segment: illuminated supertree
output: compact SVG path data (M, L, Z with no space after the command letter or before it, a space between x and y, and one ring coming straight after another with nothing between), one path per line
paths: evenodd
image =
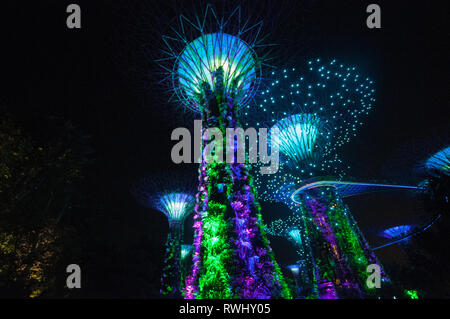
M221 156L225 139L215 138L212 149L208 148L204 138L202 147L203 155L199 170L199 183L194 218L194 247L192 272L186 278L185 298L288 298L290 295L265 234L259 206L254 194L251 176L245 163L224 163ZM208 128L218 128L225 137L225 128L239 128L238 110L246 105L252 99L259 84L261 60L255 53L255 49L258 44L261 23L251 25L242 21L239 7L225 20L218 17L208 4L203 17L192 21L180 15L180 26L177 30L173 29L174 35L164 37L168 57L162 64L170 62L171 66L165 66L175 95L182 104L193 111L200 113L202 120L202 136L206 136ZM227 146L237 148L236 144Z
M384 167L384 174L392 180L396 182L403 181L401 182L415 183L421 189L416 193L416 197L421 200L421 207L426 214L426 221L422 224L426 226L436 219L440 219L436 226L440 229L449 227L446 212L450 211L450 173L449 169L450 165L450 148L449 143L450 135L450 131L449 127L433 129L426 137L416 138L406 143L391 155Z
M167 296L176 298L181 297L181 284L182 272L181 268L182 254L183 227L186 217L193 212L194 196L189 193L189 182L183 183L179 176L167 176L167 181L160 178L144 178L132 187L132 193L135 197L143 206L155 209L161 212L168 218L169 228L167 237L164 264L161 280L161 294Z
M423 163L423 165L426 169L428 177L425 184L425 205L430 212L441 215L450 210L450 146L447 146L427 158Z
M363 124L362 118L369 114L375 100L372 80L357 73L356 67L340 64L335 60L324 62L320 58L307 62L307 71L300 72L295 68L289 68L279 71L274 71L257 103L258 117L252 121L270 123L280 129L280 135L271 138L279 147L284 162L275 178L269 176L272 180L268 181L261 177L257 184L258 191L264 199L284 202L303 218L302 233L309 238L302 242L310 244L315 270L315 278L319 293L319 298L356 298L374 296L377 289L369 289L366 284L367 275L366 268L369 264L378 263L376 258L349 211L334 187L327 186L308 188L292 197L295 190L325 175L333 175L340 179L345 175L348 168L339 157L338 150L356 134L357 128ZM383 272L383 282L389 281Z
M266 81L266 85L257 99L254 109L247 106L244 110L246 114L251 113L247 120L246 125L263 123L272 127L278 127L281 131L280 136L274 139L278 144L285 163L290 167L296 168L295 175L304 179L316 176L331 175L341 177L349 167L344 165L338 154L339 148L350 141L352 137L356 136L357 130L363 123L363 119L370 113L375 101L374 81L360 75L355 66L347 66L338 62L334 59L326 62L319 58L307 62L306 68L286 68L281 70L273 71Z
M403 249L406 250L406 247L412 237L423 231L431 225L429 225L421 229L415 225L397 225L399 226L394 226L386 229L379 233L379 236L384 238L389 239L389 242L374 248L376 250L393 244L400 243Z
M292 214L284 219L278 219L269 224L267 229L267 233L273 236L278 236L283 237L290 241L294 245L298 255L297 270L297 277L295 275L296 285L301 287L303 297L314 298L318 298L317 284L316 286L314 277L315 273L314 271L315 267L312 257L309 238L305 233L304 220L300 214ZM297 278L300 274L300 283L298 283Z
M422 164L426 169L427 177L424 194L425 194L424 203L428 211L432 213L441 215L444 214L450 210L450 146L447 146L427 158Z
M391 227L383 231L380 235L385 238L392 239L397 239L406 237L411 231L413 227L412 225L401 225L397 226Z
M428 173L435 176L438 175L445 175L450 176L450 145L429 157L424 163L425 168L426 168Z

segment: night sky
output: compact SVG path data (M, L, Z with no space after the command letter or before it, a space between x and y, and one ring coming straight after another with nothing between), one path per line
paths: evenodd
M56 116L71 120L74 125L92 136L92 145L96 151L94 164L89 171L87 192L94 202L102 203L109 215L108 222L99 226L98 235L121 249L138 242L144 237L152 241L156 259L161 258L167 227L165 217L161 214L140 206L129 193L130 186L139 178L170 169L179 169L170 160L170 132L178 126L192 126L192 116L170 101L165 84L157 84L162 78L161 71L153 60L161 56L162 43L161 36L176 20L178 14L192 15L198 11L200 1L48 1L2 3L3 43L2 75L4 79L0 103L19 118L37 140L39 136L44 116ZM252 21L264 20L268 41L279 45L273 50L272 64L277 67L301 65L311 57L335 58L355 65L376 81L376 107L355 139L344 148L343 156L353 167L351 175L364 181L381 180L396 182L382 173L393 153L404 144L417 137L425 137L436 128L445 128L448 124L448 31L448 4L434 1L375 1L382 9L382 29L367 29L365 8L371 1L292 1L242 1L243 12L253 12ZM377 243L375 233L384 227L406 222L418 214L415 204L407 193L373 195L347 201L372 245ZM82 11L82 28L70 30L66 26L66 6L71 2L79 3ZM283 240L271 239L276 253L282 263L294 262L295 255L281 251ZM266 221L288 213L278 205L266 205L263 214ZM220 12L230 12L239 1L212 1ZM379 253L386 259L396 258L395 247ZM186 226L186 240L191 241L192 231ZM196 164L191 164L181 168L196 171Z

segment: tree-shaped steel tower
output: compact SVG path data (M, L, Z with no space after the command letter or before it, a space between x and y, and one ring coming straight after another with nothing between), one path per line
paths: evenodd
M191 191L187 185L192 184L187 181L183 183L180 177L168 175L164 180L156 178L144 178L134 185L132 189L132 193L141 205L155 209L161 212L168 218L169 230L167 237L164 264L161 279L161 294L176 298L181 297L181 284L182 272L181 268L182 252L183 230L185 218L193 212L194 196L189 193Z
M226 163L220 157L225 145L236 150L237 142L226 145L225 139L214 140L212 149L206 148L206 140L203 138L202 157L199 172L199 185L195 209L194 224L195 231L192 273L186 277L185 298L288 298L290 295L265 234L259 206L254 194L251 176L245 163L238 163L236 159L231 163ZM249 103L259 85L261 61L255 52L259 39L262 22L251 25L246 21L242 21L240 7L236 8L227 19L220 19L208 4L204 15L192 21L181 15L179 29L173 29L174 35L164 37L168 58L160 63L172 62L172 66L165 66L175 95L187 108L200 113L202 121L202 137L208 136L208 129L218 128L225 137L225 128L239 128L238 110Z

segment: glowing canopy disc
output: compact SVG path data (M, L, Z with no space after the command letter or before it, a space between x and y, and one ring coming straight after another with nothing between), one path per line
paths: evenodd
M281 152L291 158L294 162L299 163L303 160L312 156L319 133L319 119L311 114L297 114L283 119L276 123L272 128L278 128L279 132L278 136L272 136L272 143L277 144Z
M219 33L204 34L187 45L179 56L173 74L174 87L179 98L189 108L195 111L200 111L199 98L201 91L201 83L207 82L213 89L214 81L214 73L221 66L224 72L224 82L225 94L234 95L239 106L246 105L254 95L258 84L257 67L255 59L255 54L251 47L238 37L221 32Z
M447 147L441 150L432 156L426 161L425 166L429 172L438 171L439 171L446 175L450 175L450 146Z
M171 193L161 196L159 204L159 208L169 219L169 221L182 221L185 217L191 213L190 206L193 202L193 198L191 195L183 193Z

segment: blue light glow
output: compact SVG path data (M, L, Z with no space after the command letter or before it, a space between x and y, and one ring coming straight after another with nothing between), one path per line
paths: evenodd
M394 244L408 240L410 238L423 232L430 228L436 221L440 219L441 215L442 214L439 214L430 222L420 227L415 227L416 230L407 234L399 239L396 239L390 242L377 247L373 248L373 250L377 250ZM385 235L381 234L382 238L383 237Z
M406 236L412 229L413 227L410 225L401 225L399 226L395 226L387 229L382 232L381 235L383 237L390 239Z
M298 276L300 272L300 268L299 265L293 264L295 265L289 265L285 267L290 270L293 274L294 276Z
M221 66L224 71L224 81L225 93L231 95L235 95L240 106L247 104L254 94L258 84L257 67L255 61L255 55L250 46L238 37L221 32L217 33L204 34L199 37L187 45L179 56L176 65L176 72L173 73L174 81L179 84L174 86L179 97L187 106L195 111L199 111L199 101L198 97L201 92L201 84L206 82L213 88L215 71Z
M426 161L425 166L429 172L437 171L441 172L446 175L450 175L450 146L447 147L441 150L432 156Z
M194 198L190 195L183 193L170 193L160 197L159 200L158 208L168 217L169 221L183 221L187 215L188 215L192 212L190 208Z
M383 184L365 183L342 181L317 181L305 184L296 190L292 193L291 198L294 202L297 202L296 197L300 195L301 193L310 189L321 187L331 187L336 188L340 196L343 198L355 195L378 191L387 190L399 189L400 190L416 190L424 187L420 186L396 185L394 184Z

